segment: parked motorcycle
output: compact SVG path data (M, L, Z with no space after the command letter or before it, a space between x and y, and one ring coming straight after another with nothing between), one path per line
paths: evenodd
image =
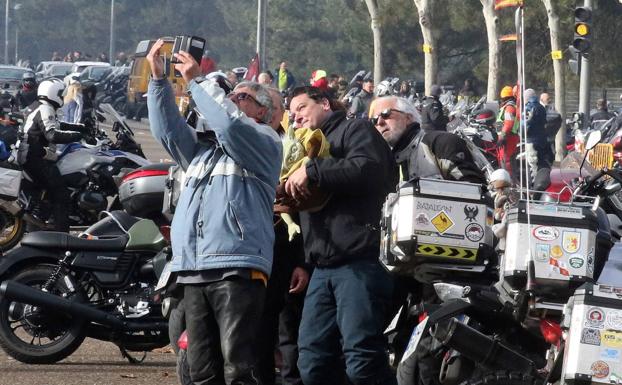
M57 166L70 192L71 203L69 217L71 226L84 227L96 222L101 211L121 208L117 198L119 181L127 172L151 163L145 159L139 144L135 141L133 132L110 105L102 105L102 109L114 117L113 130L116 134L116 142L110 141L103 130L97 126L93 127L92 136L97 141L95 145L72 143L64 146L59 155ZM0 190L0 251L5 251L15 246L22 237L26 229L25 222L33 229L52 229L51 216L51 205L44 191L40 189L26 173L10 163L3 163L0 167L0 178L2 186Z
M35 232L25 236L20 247L10 251L0 263L0 275L4 280L0 287L0 347L12 357L24 363L39 364L55 363L71 355L87 337L113 342L130 361L137 361L128 353L134 351L147 351L167 345L169 341L167 317L170 312L173 284L169 281L171 274L165 268L170 257L170 251L160 229L150 220L135 218L123 212L114 212L84 233L87 238L75 237L65 233L47 232Z

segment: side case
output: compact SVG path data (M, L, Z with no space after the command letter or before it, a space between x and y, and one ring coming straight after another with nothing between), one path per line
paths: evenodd
M589 207L557 204L529 203L529 219L526 202L522 201L508 212L508 226L505 251L502 261L502 271L503 279L516 289L524 288L527 280L528 266L531 265L533 286L531 290L540 295L555 297L568 297L577 286L593 280L596 239L598 223L595 213Z
M565 341L564 358L562 380L564 384L617 384L622 383L622 288L602 285L585 284L578 289L564 312L564 326L568 327L568 336Z

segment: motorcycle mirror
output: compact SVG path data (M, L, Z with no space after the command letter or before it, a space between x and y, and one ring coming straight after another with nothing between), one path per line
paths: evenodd
M592 149L601 141L602 135L601 131L597 130L598 131L593 131L588 135L585 148L586 148L586 152Z

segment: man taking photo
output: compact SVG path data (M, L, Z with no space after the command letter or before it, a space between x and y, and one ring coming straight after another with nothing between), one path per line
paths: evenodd
M159 54L164 42L158 39L147 56L152 72L148 93L149 119L153 135L184 170L186 177L171 226L172 270L178 273L178 281L184 288L184 304L189 346L187 352L191 380L196 384L226 383L231 384L259 384L256 365L255 343L258 321L262 312L267 278L271 271L274 236L272 210L281 164L281 143L277 134L269 125L273 108L271 97L265 87L256 83L241 83L227 96L217 83L202 79L198 63L187 53L182 51L175 56L179 61L175 68L188 84L188 90L210 129L199 142L196 134L179 113L172 88L164 74L164 62Z

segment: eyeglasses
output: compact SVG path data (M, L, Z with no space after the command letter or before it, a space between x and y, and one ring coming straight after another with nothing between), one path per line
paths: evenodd
M395 109L388 108L384 110L383 110L377 115L370 118L370 122L371 121L373 125L377 125L379 118L381 117L385 120L389 118L393 112L403 113L402 111Z
M238 103L240 101L247 100L247 99L251 100L257 104L258 106L262 107L263 105L256 100L253 96L248 93L244 92L235 93L231 92L233 93L228 94L228 98L234 102L234 103Z

